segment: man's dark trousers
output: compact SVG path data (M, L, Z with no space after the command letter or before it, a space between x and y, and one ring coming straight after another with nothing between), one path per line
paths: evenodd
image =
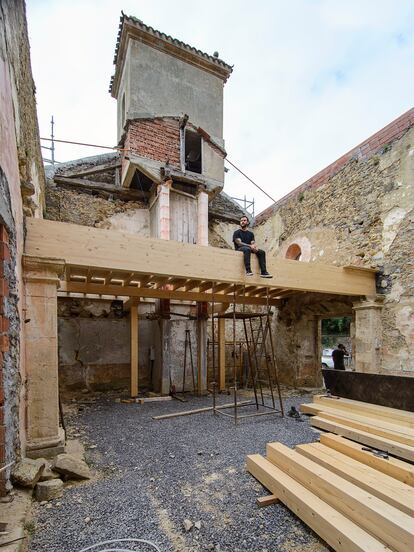
M259 249L256 251L252 251L249 247L245 246L241 246L237 250L243 252L244 256L244 261L246 272L251 272L251 254L252 252L257 255L258 260L260 268L262 274L267 271L266 264L265 251Z

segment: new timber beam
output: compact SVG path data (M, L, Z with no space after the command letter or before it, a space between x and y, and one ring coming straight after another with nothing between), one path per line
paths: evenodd
M71 281L67 282L61 282L59 291L75 293L84 293L100 295L112 295L122 297L143 297L187 301L210 302L213 300L213 293L202 293L194 291L180 291L164 289L143 288L135 286L105 285L103 284L89 284L85 282L76 282ZM242 304L267 305L266 298L236 295L236 304ZM214 303L229 303L233 302L233 295L215 294L214 299ZM268 302L269 305L275 305L277 301L273 300Z
M166 240L142 238L134 234L40 219L28 218L25 252L29 256L62 258L67 265L85 269L93 268L164 277L178 278L234 284L244 286L246 282L242 254L235 251L189 244ZM375 276L372 272L356 268L351 270L334 266L277 259L271 258L268 263L269 272L273 273L273 278L265 281L257 274L248 278L248 284L273 289L283 288L293 290L359 296L376 296Z

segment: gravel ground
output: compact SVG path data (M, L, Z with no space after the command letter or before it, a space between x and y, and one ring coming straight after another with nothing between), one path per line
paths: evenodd
M236 427L231 419L206 413L156 422L151 416L181 410L211 406L211 398L193 398L186 404L170 401L142 405L115 403L114 398L102 395L89 405L85 394L83 401L71 404L68 419L69 433L81 439L87 450L86 459L98 475L94 480L66 487L63 499L53 501L53 507L34 505L34 519L36 526L29 548L30 552L77 552L88 546L106 539L133 537L147 539L157 544L161 551L282 552L307 550L313 552L326 550L324 543L281 504L259 509L254 499L268 493L245 469L245 456L252 453L265 453L266 442L280 441L289 446L317 440L307 421L301 422L275 415L244 420ZM285 399L286 411L293 405L311 401L310 395ZM192 528L188 533L184 531L183 520L201 521L201 529ZM144 545L135 549L144 552L154 550ZM228 402L228 397L220 397L221 402Z

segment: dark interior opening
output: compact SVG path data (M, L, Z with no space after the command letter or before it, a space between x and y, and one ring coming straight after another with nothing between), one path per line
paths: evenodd
M150 191L153 184L153 181L147 176L143 173L137 169L136 169L130 185L130 189L135 189L146 192L146 191Z
M174 181L172 185L172 189L175 189L179 191L184 192L191 195L195 197L197 193L197 185L194 184L181 182L174 180Z
M186 170L201 174L202 170L201 149L201 137L198 133L190 131L186 128L185 135L185 164Z

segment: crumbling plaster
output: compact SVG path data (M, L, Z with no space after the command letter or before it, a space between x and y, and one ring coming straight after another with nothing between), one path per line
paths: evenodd
M68 190L49 185L47 189L45 218L52 220L102 228L120 230L136 233L140 233L145 237L149 237L149 216L147 207L145 203L113 199L112 201L81 192Z

